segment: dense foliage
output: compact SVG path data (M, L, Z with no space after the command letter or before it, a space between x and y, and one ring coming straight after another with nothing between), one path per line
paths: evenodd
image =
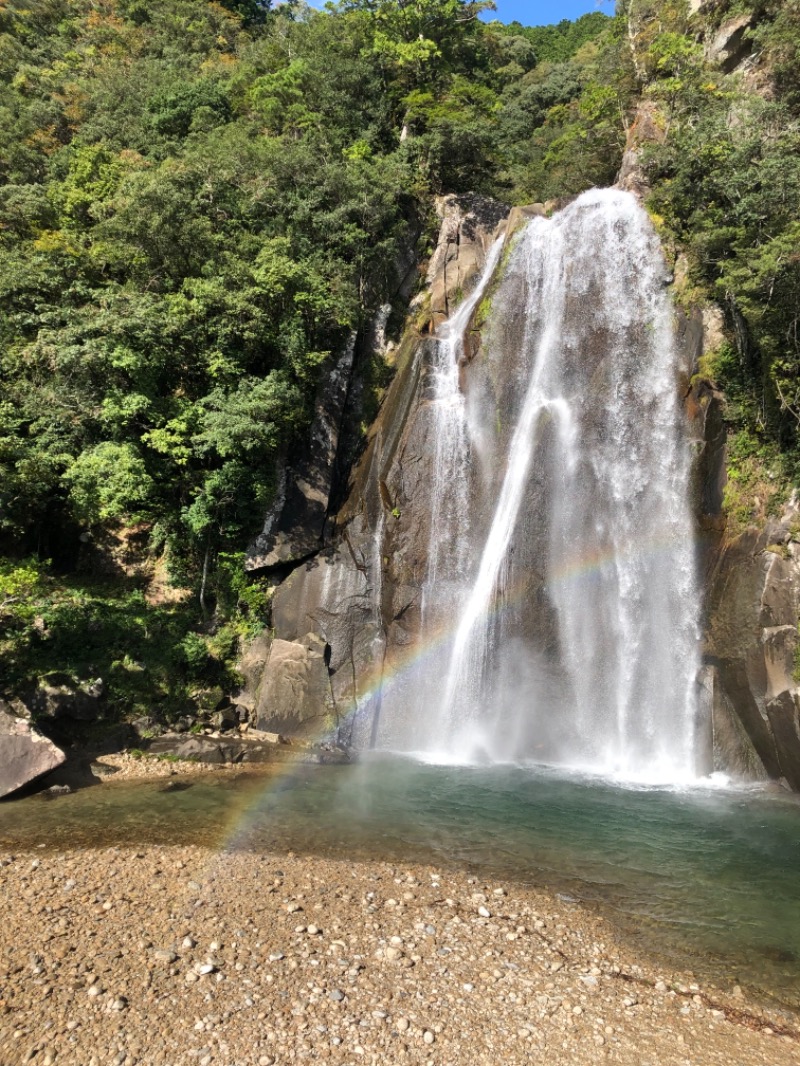
M575 21L563 20L557 24L541 26L524 26L517 21L504 25L498 22L493 29L509 36L524 39L532 49L538 64L567 62L572 59L582 46L600 36L607 27L608 17L598 11L581 17Z
M381 0L346 0L322 13L297 2L276 6L261 0L160 0L0 0L0 543L7 558L0 597L0 646L8 684L24 684L49 667L119 675L111 690L127 708L146 706L148 686L167 702L225 657L218 634L233 626L233 635L262 624L266 595L243 580L242 554L274 492L276 462L307 432L320 373L327 361L394 291L396 268L426 229L432 193L477 189L513 198L549 195L543 161L552 141L578 114L590 69L570 57L609 20L594 19L578 34L562 26L557 59L537 55L526 38L477 20L487 1L423 0L410 6ZM518 144L556 112L558 119L533 155ZM154 571L165 566L184 594L154 593ZM147 566L127 562L131 531Z
M798 428L800 424L800 172L800 4L794 0L750 0L734 3L718 0L710 6L711 27L715 29L737 16L751 15L738 68L728 77L704 53L697 40L703 21L688 18L682 6L631 0L627 10L646 80L644 94L660 108L664 142L650 150L648 169L653 188L652 208L687 259L690 284L725 310L731 342L708 354L701 369L725 389L731 432L728 506L734 530L780 505L799 473Z
M648 100L662 135L647 157L654 217L687 261L690 284L726 307L733 342L705 360L704 370L727 389L734 440L733 483L784 482L793 469L800 410L798 207L800 200L800 0L710 0L691 18L685 0L620 0L614 19L598 13L546 28L481 21L491 0L341 0L319 13L297 0L277 6L262 0L0 0L0 549L0 648L9 687L24 685L49 668L106 674L120 710L143 709L155 699L177 709L194 686L225 681L239 636L263 624L269 594L243 575L242 554L274 492L276 464L307 432L321 375L330 357L396 292L398 264L427 251L433 195L477 190L511 202L555 201L614 180L639 100ZM752 68L727 76L703 52L708 33L741 12L751 12ZM754 510L734 500L744 521Z

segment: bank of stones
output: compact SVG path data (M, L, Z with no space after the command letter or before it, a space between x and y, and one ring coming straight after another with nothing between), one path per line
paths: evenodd
M580 1066L604 1062L641 1066L781 1066L800 1063L800 1049L791 1017L764 1015L735 988L725 994L698 987L685 975L653 971L619 945L602 919L541 892L429 868L210 851L191 846L61 853L44 849L0 858L4 910L0 941L0 964L6 976L0 997L0 1062L94 1066L260 1066L319 1061L344 1064L413 1063L453 1066L540 1063Z

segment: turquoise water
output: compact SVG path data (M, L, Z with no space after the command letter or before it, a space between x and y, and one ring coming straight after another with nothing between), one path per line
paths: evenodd
M398 758L373 758L351 767L300 767L271 776L247 773L104 785L53 800L36 797L0 804L0 845L8 850L42 844L60 849L102 844L191 843L233 848L280 849L345 857L423 862L470 869L550 888L598 907L629 938L668 967L689 969L726 987L739 983L800 1008L800 804L794 796L760 789L700 788L681 791L620 787L601 780L512 766L438 767Z

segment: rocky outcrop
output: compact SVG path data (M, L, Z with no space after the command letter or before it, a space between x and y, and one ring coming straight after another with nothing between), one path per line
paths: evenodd
M314 405L315 417L307 439L296 446L290 455L284 456L276 471L277 489L274 501L266 516L262 532L248 548L245 566L250 571L271 571L283 577L292 566L321 550L329 536L325 525L342 500L342 487L363 445L361 426L369 369L376 355L385 355L391 346L387 332L393 312L398 311L404 316L413 291L418 282L417 231L412 220L407 241L385 268L391 279L387 302L379 308L364 328L350 336L339 352L331 354L322 368Z
M436 249L429 265L427 280L430 294L431 324L433 330L448 319L464 295L469 292L481 270L498 225L508 216L509 208L491 199L475 195L451 195L437 199L436 210L441 222L440 234Z
M723 73L733 73L752 53L752 44L748 33L754 22L753 13L746 13L726 21L706 44L706 58L721 67Z
M34 728L26 719L16 716L6 704L0 702L0 797L9 795L64 763L66 757L63 752Z
M723 503L727 472L727 429L724 418L724 398L711 381L696 373L702 356L714 352L725 341L725 322L718 308L708 306L689 315L679 314L678 336L683 356L685 405L695 457L692 486L693 506L698 528L699 595L704 600L703 670L700 678L709 729L705 739L715 768L749 780L780 779L800 791L800 688L794 678L800 604L800 547L794 543L795 532L800 528L800 515L795 508L732 539L728 535Z
M726 476L726 452L727 434L724 418L724 398L711 381L696 373L702 356L716 349L722 341L721 315L716 308L709 307L688 313L678 313L677 337L681 358L681 387L689 432L689 437L694 453L691 484L692 508L697 522L699 567L701 590L707 590L723 539L726 525L723 509L723 501Z
M84 722L93 721L102 714L105 692L104 682L100 679L78 683L68 674L61 672L53 672L41 677L28 702L29 707L35 718L55 720L67 719Z
M180 734L167 734L153 741L148 748L149 753L213 766L297 762L343 763L350 761L350 756L343 750L324 745L292 746L285 743L280 735L254 732L246 737L222 737L188 736Z
M800 548L793 541L800 517L796 509L790 508L780 520L770 520L761 530L751 529L723 546L710 581L708 619L704 651L706 663L713 670L715 729L735 715L745 734L723 760L728 766L740 764L763 769L771 778L782 778L793 788L800 791L800 686L795 678L800 604Z
M701 681L709 730L704 742L712 753L715 768L746 779L782 779L794 789L800 789L800 689L794 678L800 604L800 549L794 543L794 530L800 527L800 517L792 507L782 516L731 540L727 535L723 501L727 472L727 429L724 419L724 397L707 378L697 374L684 382L685 404L695 455L692 490L698 530L699 594L704 600L703 667ZM679 339L684 355L684 365L695 371L703 355L715 351L725 339L722 312L711 306L679 318Z
M617 187L641 197L647 193L649 186L642 165L642 154L647 145L664 141L664 121L657 105L651 101L643 101L638 106L634 120L628 130L626 144L620 171L617 180Z
M315 416L308 442L290 468L285 463L279 471L279 486L275 501L266 518L263 531L248 550L246 564L248 570L264 570L299 561L318 551L322 543L325 523L327 518L342 421L353 365L356 338L352 335L343 352L329 360L318 389L315 404Z
M395 375L369 436L366 449L350 476L349 494L331 526L325 548L294 570L275 590L272 613L273 639L261 638L247 651L241 668L248 682L238 701L248 707L260 728L307 738L333 733L344 743L368 747L380 720L382 677L396 667L415 640L419 628L421 588L426 569L430 516L427 492L434 452L426 379L430 339L412 323L393 355ZM431 325L440 324L476 283L499 226L510 209L489 199L472 197L445 197L437 204L441 222L440 238L428 272Z

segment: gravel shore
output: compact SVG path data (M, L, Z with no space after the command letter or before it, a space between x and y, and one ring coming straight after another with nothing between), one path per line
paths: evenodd
M780 1066L800 1063L800 1023L787 1016L767 1015L736 990L727 996L691 985L679 975L657 972L631 959L601 918L545 893L417 866L341 862L293 855L220 854L196 847L152 847L136 851L116 848L59 854L46 849L0 856L3 920L0 935L0 1064L154 1066L259 1066L318 1061L347 1064L571 1064L619 1063L640 1066Z
M147 755L134 756L126 751L121 753L105 754L91 761L90 768L93 774L99 779L113 781L180 777L191 777L204 774L232 771L240 768L191 761L163 759Z

